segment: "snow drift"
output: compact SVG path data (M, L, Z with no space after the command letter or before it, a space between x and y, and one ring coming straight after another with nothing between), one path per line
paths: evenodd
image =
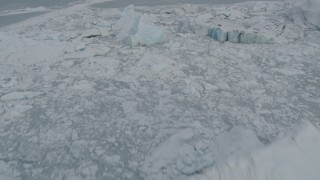
M147 174L146 179L160 180L165 179L186 179L186 177L202 172L207 168L218 162L224 161L226 158L236 156L242 156L247 153L262 146L255 134L252 130L246 129L239 127L234 127L229 131L222 133L217 136L213 135L211 130L201 125L200 123L196 122L191 127L179 130L166 140L160 144L155 149L147 159L142 169Z
M277 141L269 146L257 150L244 157L231 158L225 162L208 169L205 173L191 177L190 180L207 180L211 179L230 180L268 180L266 179L281 180L287 179L294 180L299 180L303 179L314 180L318 180L320 176L319 168L320 166L320 159L318 158L320 154L320 132L309 122L304 124L296 131L292 134L284 138Z
M265 180L269 179L276 180L285 180L283 179L298 180L304 179L313 180L318 180L320 174L319 170L320 164L320 131L309 122L305 122L294 130L289 132L278 139L267 145L263 144L252 130L239 127L236 126L229 130L216 136L211 131L200 124L196 122L192 127L179 130L166 140L159 144L146 160L142 169L146 174L146 179L178 179L201 180Z

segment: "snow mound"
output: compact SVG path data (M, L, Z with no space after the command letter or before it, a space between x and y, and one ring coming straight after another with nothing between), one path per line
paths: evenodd
M146 179L184 179L189 176L200 173L205 169L231 156L240 156L247 153L251 150L263 146L255 135L253 131L237 127L232 128L230 131L223 133L217 136L213 135L211 130L204 127L199 123L195 123L190 128L186 128L178 131L166 140L160 144L155 149L147 159L143 166L143 170L147 175Z
M152 17L135 11L133 5L127 7L121 15L121 17L117 24L113 28L113 35L117 37L119 40L123 41L126 45L133 46L148 46L154 44L164 43L166 40L166 36L163 30L159 27L154 24Z
M211 179L230 180L267 180L265 179L281 180L285 179L296 180L306 179L311 180L318 180L320 176L319 168L320 166L320 132L310 123L308 122L304 124L296 131L292 134L268 146L250 153L250 155L241 157L232 157L222 164L216 165L199 175L192 176L189 180L207 180Z
M320 0L309 0L302 6L302 10L305 20L309 23L313 25L317 28L320 29Z
M216 134L209 129L196 122L189 127L177 131L164 141L159 144L146 159L142 166L142 170L145 174L145 178L154 180L167 179L212 180L210 179L233 180L265 180L267 179L280 180L286 179L295 180L307 179L312 180L317 180L320 174L318 168L320 165L320 131L309 122L302 124L298 128L268 145L261 143L256 135L252 130L239 127L236 126L225 132Z

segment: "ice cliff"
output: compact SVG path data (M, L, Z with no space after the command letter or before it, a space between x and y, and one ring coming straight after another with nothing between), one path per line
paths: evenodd
M133 46L149 46L149 45L162 43L166 41L166 36L164 32L161 28L156 26L153 22L152 17L135 11L133 6L131 5L124 10L119 21L115 25L113 28L113 35L117 37L119 40L123 41L126 45Z
M219 41L220 42L228 41L234 43L254 44L266 44L271 43L273 42L273 38L268 38L265 36L261 34L255 33L247 33L243 31L234 30L230 31L223 31L222 29L218 28L209 28L208 31L208 36L215 40Z

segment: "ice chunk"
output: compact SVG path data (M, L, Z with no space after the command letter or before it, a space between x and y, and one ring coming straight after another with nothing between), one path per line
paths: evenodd
M91 30L87 30L82 33L82 37L85 38L91 38L101 36L101 31L100 33L99 29L89 29Z
M260 44L267 44L273 42L273 39L271 38L267 38L266 36L262 35L257 35L256 38L255 43Z
M135 33L131 31L133 31L135 30L141 16L141 14L137 12L135 12L133 7L132 5L128 7L122 12L120 20L117 23L113 28L113 35L122 40L126 39L131 33Z
M165 35L162 30L157 27L148 21L146 15L143 15L140 19L140 20L137 31L134 35L131 36L130 40L130 44L131 46L146 45L148 46L154 44L162 43L166 41L166 39Z
M240 42L240 32L236 30L233 31L229 32L228 33L228 40L229 42L238 43Z
M225 32L219 28L211 28L210 30L209 28L208 35L208 36L220 42L222 42L227 41L228 35L228 34L229 33Z
M161 28L156 26L152 21L152 18L144 14L139 13L134 11L134 10L133 6L130 6L126 8L122 14L121 18L115 26L114 25L113 31L113 35L117 37L119 40L123 41L126 45L133 46L143 45L148 46L154 44L162 43L166 41L166 37L164 32Z
M217 40L220 42L228 41L227 40L227 32L221 31L223 30L218 29L216 32L217 36Z
M234 43L240 43L249 44L253 43L262 44L266 44L272 42L272 39L270 38L265 37L267 36L257 34L255 33L251 33L241 32L237 30L229 31L225 31L220 28L209 28L208 32L208 36L215 40L219 41L220 42L228 41Z
M302 11L305 18L307 22L313 25L317 28L320 29L320 0L307 0L305 4L302 7Z
M277 141L271 145L261 148L259 148L253 152L245 156L241 156L230 158L222 164L216 165L200 175L193 176L189 179L198 179L207 180L211 179L230 180L264 180L268 179L277 180L285 180L283 179L298 180L304 179L313 180L318 180L320 176L319 166L320 168L320 159L319 155L320 149L320 135L319 130L314 127L310 122L305 123L295 133Z
M253 33L241 33L240 35L239 42L242 43L249 44L256 43L257 35Z
M190 14L198 13L200 11L200 7L196 5L188 4L187 4L183 6L183 10L187 13L192 13Z
M77 52L80 51L84 51L86 47L86 43L82 43L78 44L75 48L76 53Z
M50 40L59 41L60 39L59 35L55 34L49 34L43 39L48 40Z

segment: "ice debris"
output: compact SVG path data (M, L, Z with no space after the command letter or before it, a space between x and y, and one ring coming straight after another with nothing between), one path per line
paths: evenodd
M301 26L288 20L288 12L284 11L283 15L272 10L262 13L259 8L255 10L255 6L254 7L250 7L246 10L240 10L235 7L209 12L204 12L201 14L186 18L181 18L178 30L181 32L191 32L199 35L208 36L220 42L224 42L226 41L234 43L257 44L290 43L303 36L300 31ZM318 17L319 13L315 11L313 13L313 17ZM315 24L318 24L320 18L314 18ZM309 0L314 1L316 0Z
M133 46L148 46L154 44L164 43L167 40L164 30L154 24L151 17L141 13L135 11L133 6L131 5L124 10L119 21L113 28L113 35L117 37L119 40L123 41L126 45Z
M237 30L227 31L223 31L222 29L218 28L210 28L208 31L208 36L217 41L222 42L228 41L234 43L254 44L267 44L273 42L273 40L272 38L268 38L263 35L255 33L246 33L242 31L241 32Z

